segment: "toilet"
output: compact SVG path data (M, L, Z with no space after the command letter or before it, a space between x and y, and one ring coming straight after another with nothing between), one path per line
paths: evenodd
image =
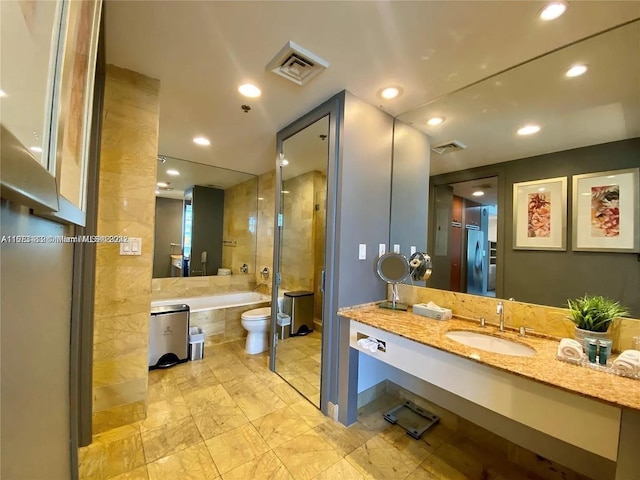
M245 351L248 354L257 354L268 350L268 332L271 315L271 307L262 307L244 312L241 316L241 323L243 327L248 333L246 340Z

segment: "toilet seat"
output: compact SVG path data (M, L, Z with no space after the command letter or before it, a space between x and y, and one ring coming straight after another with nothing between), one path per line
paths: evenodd
M242 319L247 320L263 320L269 318L271 315L271 307L262 307L244 312L241 316Z

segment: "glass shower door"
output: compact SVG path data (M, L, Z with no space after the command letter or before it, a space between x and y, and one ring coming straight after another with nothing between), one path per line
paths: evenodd
M320 400L322 336L322 288L324 261L326 218L326 205L329 117L325 116L283 141L279 170L280 169L278 229L279 240L278 259L278 315L274 339L277 343L273 364L277 373L299 392L320 408Z

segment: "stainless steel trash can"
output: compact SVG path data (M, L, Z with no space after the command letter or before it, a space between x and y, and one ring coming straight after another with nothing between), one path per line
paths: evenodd
M282 313L277 313L277 328L279 339L283 340L289 337L290 333L291 319L289 315Z
M313 331L314 293L309 291L291 291L284 293L284 313L291 317L291 321L290 332L291 336L300 335L304 335Z
M190 326L189 329L189 360L192 361L200 360L203 358L204 350L204 345L205 335L201 327L195 326Z
M185 304L151 307L151 312L149 334L149 369L166 368L188 360L188 338L189 316L189 306Z

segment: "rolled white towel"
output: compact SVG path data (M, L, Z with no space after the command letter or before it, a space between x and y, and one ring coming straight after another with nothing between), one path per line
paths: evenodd
M361 339L357 341L358 345L364 349L370 351L371 353L375 353L378 349L378 345L379 345L377 340L370 337L368 338L361 338Z
M613 370L625 375L632 376L640 376L640 351L634 350L626 350L619 355L617 359L613 362L612 367Z
M557 353L557 356L565 359L576 360L581 360L584 358L584 354L581 343L573 339L563 338L560 342Z
M626 350L621 353L618 358L624 359L627 361L640 365L640 351L637 350L633 350L629 349L631 350Z

